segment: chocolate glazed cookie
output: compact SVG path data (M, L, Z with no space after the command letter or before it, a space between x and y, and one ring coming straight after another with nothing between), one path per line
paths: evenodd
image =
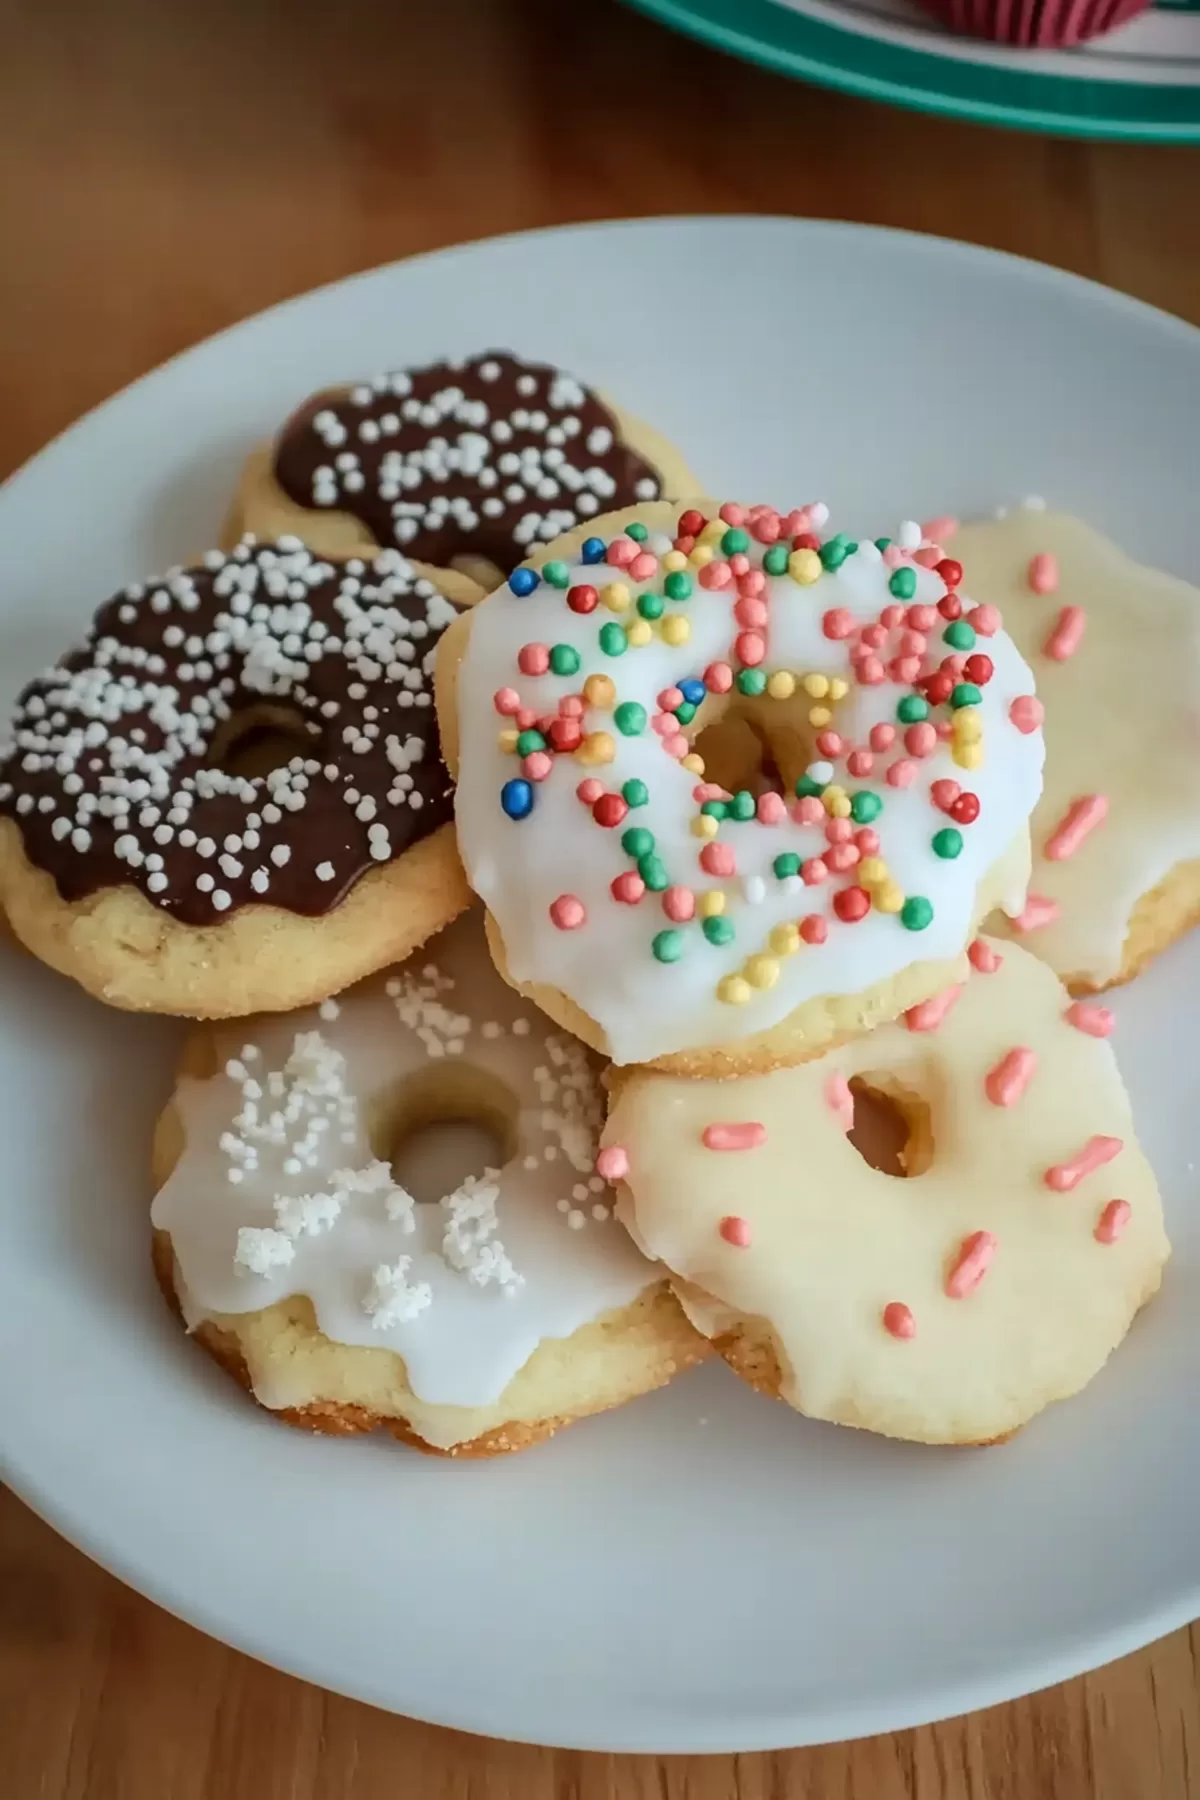
M272 451L256 453L245 469L229 525L234 532L295 530L316 547L331 551L394 544L419 565L455 573L494 588L530 550L600 513L638 501L693 493L699 487L671 444L560 369L493 350L457 364L442 362L379 376L370 382L313 396L285 425Z
M201 566L128 588L101 608L85 644L30 683L18 703L10 741L0 744L0 894L16 932L34 953L118 1006L213 1017L301 1004L407 954L461 910L466 894L453 846L450 783L440 756L429 659L455 608L396 551L333 565L286 537L275 544L211 553ZM252 774L240 769L237 746L265 733L276 743L277 765Z

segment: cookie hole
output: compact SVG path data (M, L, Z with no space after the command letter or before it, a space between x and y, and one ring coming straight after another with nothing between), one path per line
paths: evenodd
M850 1078L849 1087L854 1099L854 1124L847 1138L869 1167L895 1178L912 1178L925 1172L933 1160L933 1141L930 1108L921 1097L886 1075L861 1075Z
M765 738L750 720L732 711L726 711L708 723L704 723L692 741L692 747L703 758L705 767L704 780L715 783L733 792L746 788L756 795L768 790L782 791L781 778ZM697 718L703 721L703 708Z
M208 757L208 766L219 768L228 775L250 780L263 778L277 768L285 767L294 757L309 758L313 755L314 735L299 710L289 706L264 702L239 712L222 724L214 735Z
M481 1175L486 1168L500 1168L512 1158L516 1146L518 1106L514 1093L494 1075L459 1063L449 1063L423 1071L401 1082L377 1100L368 1124L373 1154L390 1164L395 1179L421 1204L433 1204L454 1191L469 1177Z

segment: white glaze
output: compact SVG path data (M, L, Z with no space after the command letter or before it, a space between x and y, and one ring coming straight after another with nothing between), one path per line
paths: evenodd
M853 994L887 980L916 960L947 960L960 954L971 932L978 883L1020 839L1041 788L1041 732L1021 735L1007 717L1012 699L1034 691L1033 675L1007 635L979 639L996 670L982 696L985 764L970 773L955 764L945 743L921 763L912 787L893 790L881 777L902 748L880 757L870 780L839 779L851 792L869 785L884 798L880 851L902 891L932 900L934 921L917 933L879 910L850 925L832 916L831 893L854 875L809 888L774 876L773 859L783 851L814 857L825 845L820 826L722 822L720 837L737 851L737 878L712 878L700 869L701 841L691 833L697 778L668 755L653 732L622 737L608 712L589 708L583 728L613 733L616 760L597 768L566 755L537 788L534 813L520 822L507 817L499 804L502 785L522 772L517 757L502 750L494 693L510 686L540 715L596 672L614 680L618 701L637 700L653 716L660 691L730 656L735 636L732 593L705 590L697 581L691 599L667 607L691 621L690 643L675 649L658 637L615 658L599 650L598 631L615 616L603 607L583 616L568 609L563 591L545 584L523 599L504 586L477 607L457 680L460 758L456 806L459 841L470 880L498 922L512 978L561 990L601 1026L614 1062L627 1063L729 1042L775 1025L802 1004L826 994ZM762 670L848 676L847 646L824 636L821 618L831 608L847 608L865 625L892 601L886 568L874 544L866 544L839 569L804 588L787 576L767 577L768 653ZM682 960L666 965L652 955L651 942L669 923L655 894L630 907L611 897L610 882L633 865L619 839L634 824L651 829L671 880L697 892L723 886L737 937L726 947L711 946L693 921ZM827 916L829 940L784 959L777 983L742 1006L717 998L717 983L767 947L771 928L814 911ZM942 861L930 847L934 832L951 822L928 800L930 784L942 777L977 792L982 808L957 861ZM873 723L895 721L897 701L912 689L889 680L876 687L854 686L835 712L834 726L849 740L863 744ZM647 781L651 799L612 831L598 826L575 792L580 781L594 774L613 792L634 775ZM583 662L573 677L520 675L516 653L528 642L573 645ZM661 571L648 582L630 582L624 569L575 562L571 583L626 582L635 594L662 587ZM559 931L549 921L549 907L562 893L578 895L589 915L582 929ZM919 567L914 604L935 604L946 592L942 579ZM676 518L679 509L642 509L619 517ZM937 661L946 653L940 623L929 640ZM760 567L764 545L752 543L749 561Z
M563 1338L606 1312L629 1304L658 1277L613 1218L594 1219L593 1207L611 1209L613 1194L594 1177L596 1138L603 1116L598 1060L525 1003L497 976L484 947L480 916L474 912L448 929L405 967L416 977L431 964L452 983L439 1002L464 1017L448 1031L461 1050L432 1057L418 1030L403 1023L380 975L340 998L335 1019L316 1009L219 1030L222 1055L234 1059L249 1039L262 1053L254 1068L283 1069L299 1034L312 1033L345 1058L344 1090L357 1102L345 1139L338 1123L325 1133L313 1161L299 1173L283 1170L284 1150L260 1149L259 1166L234 1185L228 1178L230 1159L219 1146L243 1100L240 1084L223 1071L209 1080L182 1079L175 1098L187 1137L183 1155L152 1205L153 1223L172 1237L184 1316L191 1328L212 1315L253 1313L296 1293L311 1297L320 1329L336 1343L396 1351L403 1357L411 1390L427 1405L471 1408L494 1403L542 1339ZM388 1215L388 1196L381 1192L350 1194L329 1229L295 1238L290 1263L262 1276L234 1265L240 1228L276 1230L275 1201L328 1188L334 1171L366 1168L375 1158L363 1120L375 1100L443 1065L489 1076L513 1096L515 1151L498 1176L496 1237L519 1280L507 1293L501 1280L479 1287L442 1255L447 1213L439 1204L412 1207L413 1230ZM414 1317L379 1329L365 1306L377 1268L409 1256L408 1285L430 1287L430 1301ZM267 1406L295 1405L297 1397L282 1387L256 1395ZM564 1198L583 1219L574 1229L556 1203ZM561 1083L554 1096L534 1075L541 1068ZM432 1044L447 1036L441 1029L428 1034Z

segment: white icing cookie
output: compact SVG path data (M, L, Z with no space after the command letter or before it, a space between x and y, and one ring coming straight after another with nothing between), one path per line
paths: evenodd
M950 547L966 566L975 596L997 605L1014 640L1033 667L1045 712L1046 764L1044 789L1032 823L1034 862L1028 946L1077 991L1099 988L1129 977L1200 915L1200 590L1135 563L1083 521L1024 506L1002 519L964 527Z
M683 511L664 502L615 514L554 542L458 624L437 663L438 706L447 758L458 773L456 817L464 865L498 927L507 974L623 1064L721 1048L728 1067L739 1045L787 1023L787 1033L744 1061L794 1060L895 1013L954 978L984 902L1021 908L1028 869L1027 821L1040 790L1042 751L1031 672L993 615L951 589L916 525L880 545L825 535L823 506L782 516L768 509L699 502ZM790 780L787 796L716 787L690 740L731 706L759 720Z
M1112 1018L1101 1006L1071 1000L1049 968L1016 947L978 940L971 979L901 1020L818 1060L735 1083L685 1081L638 1070L622 1080L606 1130L601 1167L623 1183L620 1206L640 1243L674 1272L685 1311L741 1373L811 1416L925 1443L983 1443L1011 1433L1050 1402L1074 1394L1096 1374L1157 1286L1169 1250L1154 1176L1135 1139L1129 1105L1106 1034ZM908 1122L907 1181L868 1165L847 1137L859 1084L891 1097Z
M207 1032L193 1042L190 1066L208 1076L183 1075L161 1129L155 1162L162 1185L151 1210L165 1273L188 1326L247 1380L260 1403L318 1429L353 1430L380 1423L442 1450L517 1448L563 1423L655 1387L699 1353L700 1344L652 1268L612 1217L612 1192L593 1169L603 1103L594 1056L529 1009L495 974L475 914L458 923L396 975L375 978L322 1008ZM431 1118L490 1118L507 1142L506 1162L433 1204L420 1204L396 1183L386 1156L397 1131Z

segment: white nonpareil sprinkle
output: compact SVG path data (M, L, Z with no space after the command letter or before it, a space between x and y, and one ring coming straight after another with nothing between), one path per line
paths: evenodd
M369 1315L376 1330L387 1330L415 1319L430 1306L433 1298L431 1285L424 1282L409 1282L412 1257L403 1255L392 1264L379 1264L373 1272L370 1289L363 1300L363 1309Z

